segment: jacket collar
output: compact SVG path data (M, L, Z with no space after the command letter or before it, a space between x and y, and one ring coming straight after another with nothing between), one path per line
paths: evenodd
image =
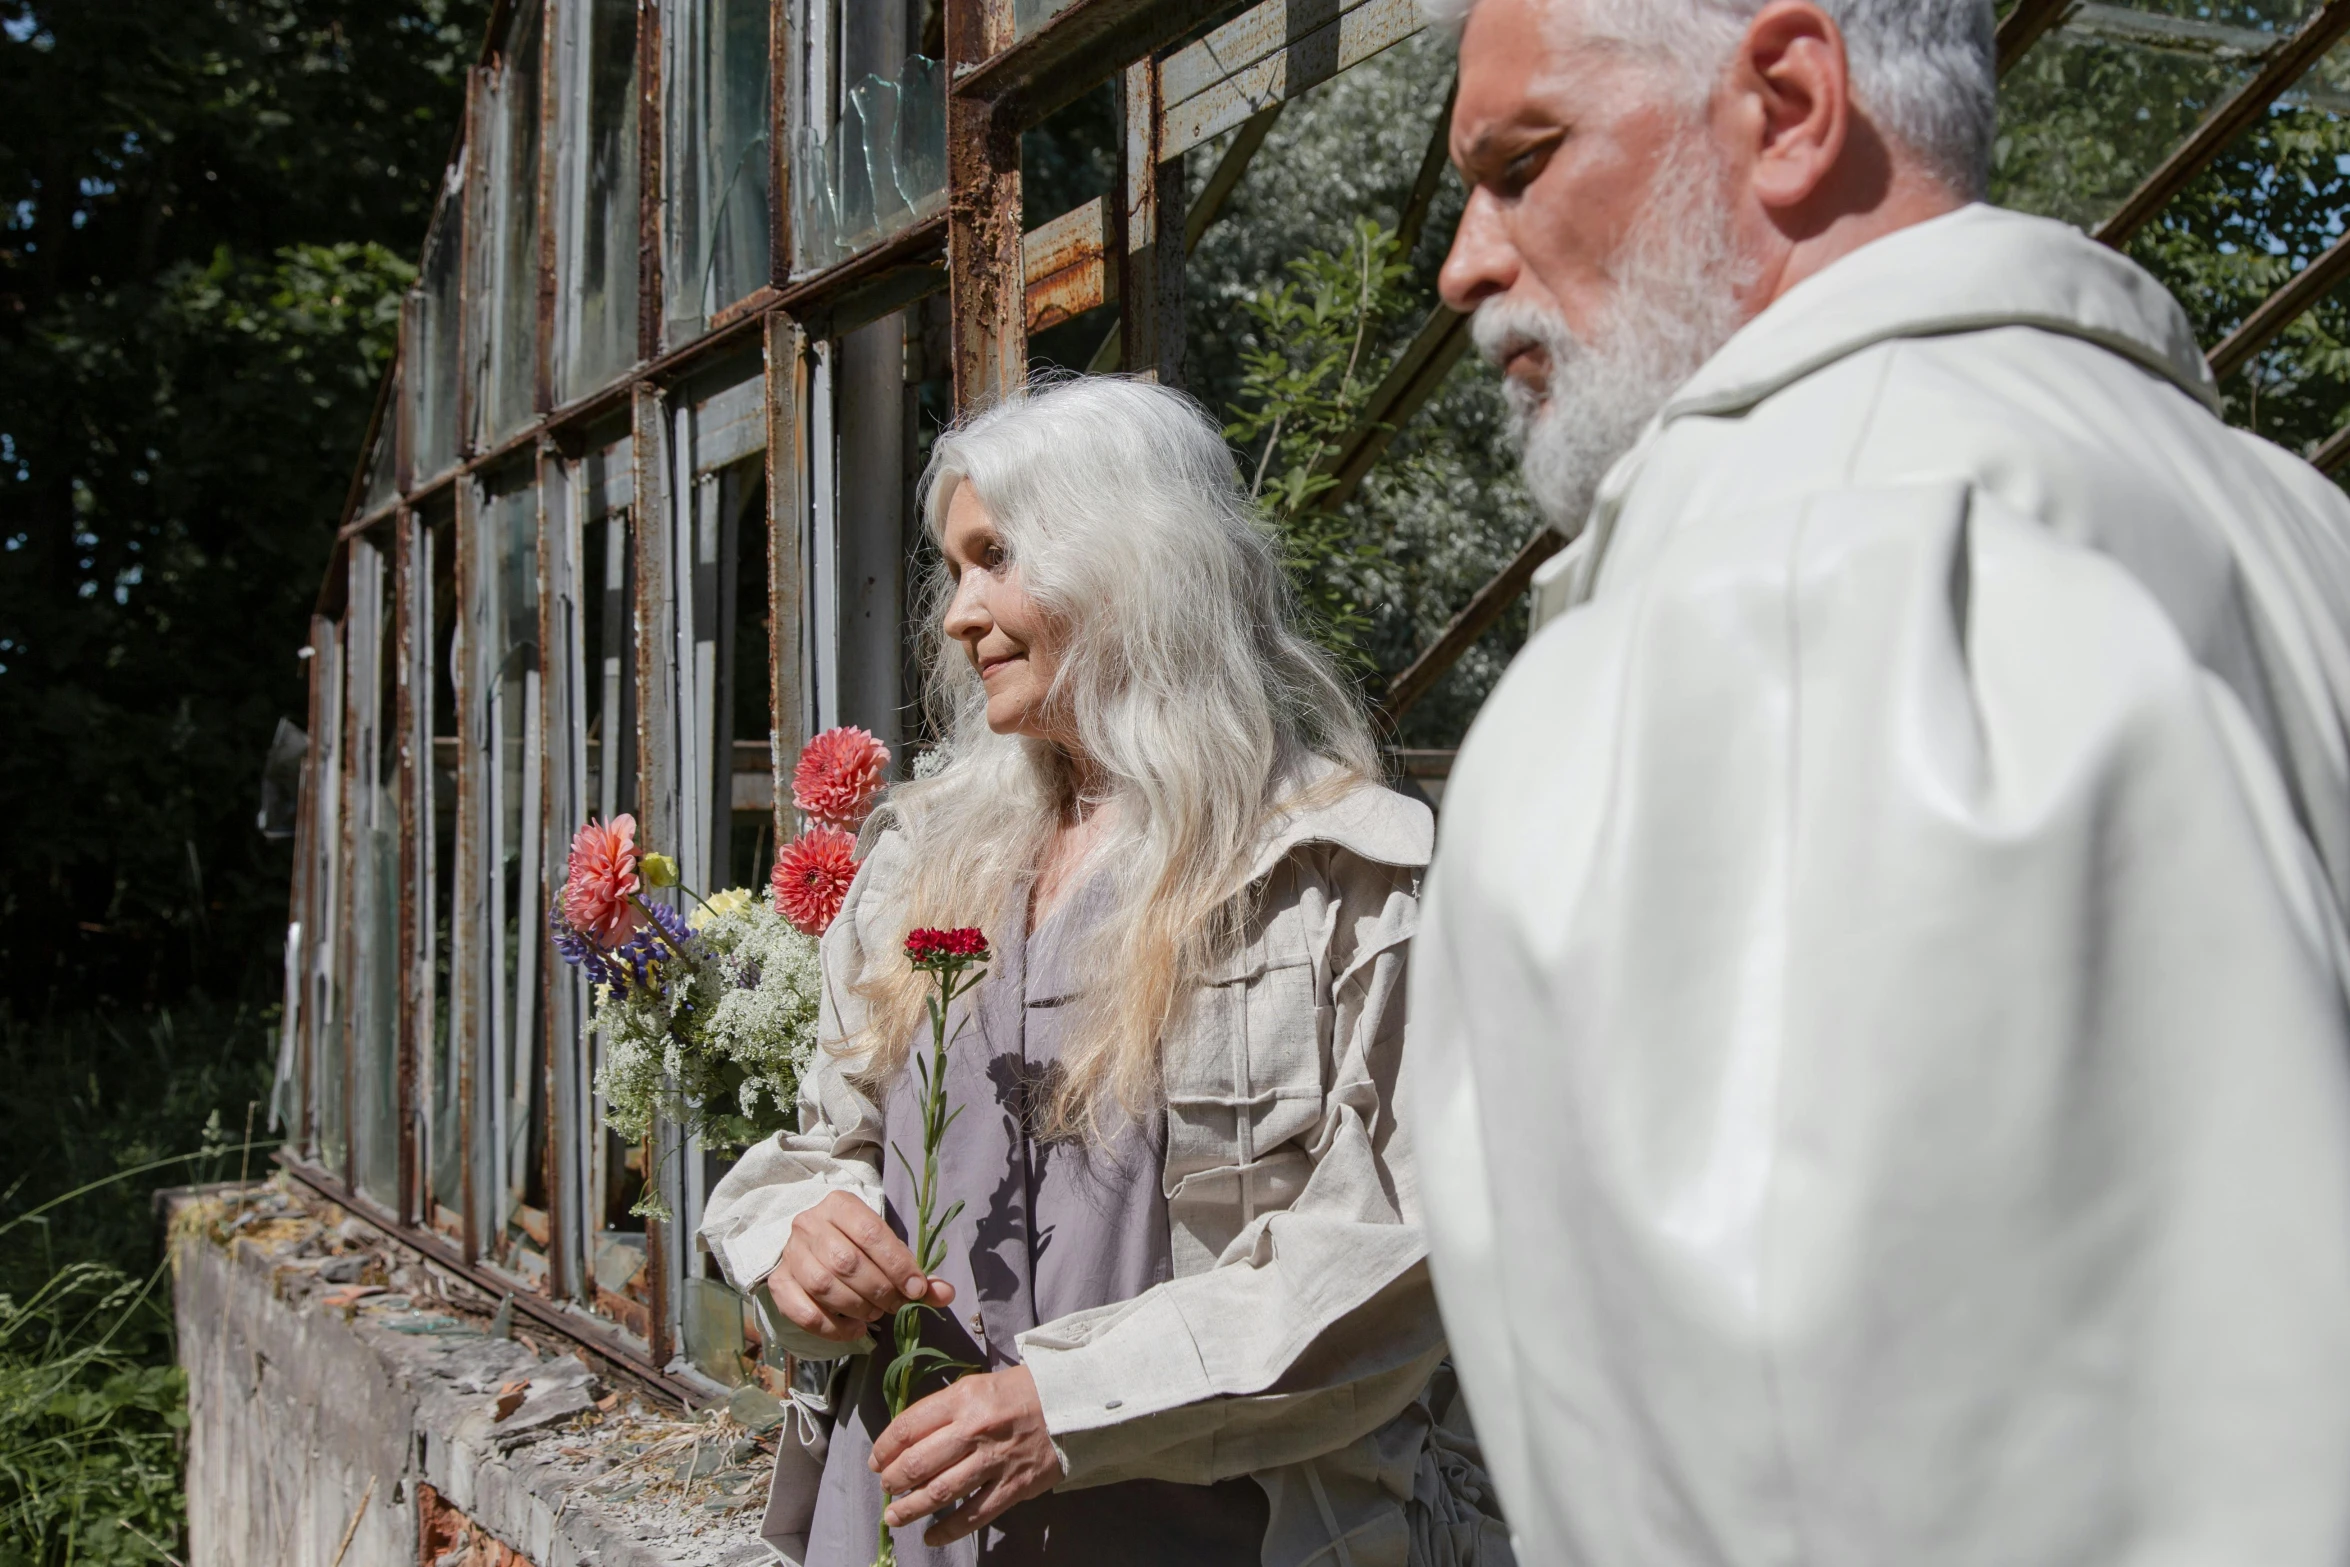
M1843 357L1892 339L1948 335L2018 325L2084 339L2130 359L2217 411L2218 391L2186 314L2160 282L2125 257L2062 223L1977 203L1874 241L1799 284L1746 325L1668 401L1661 422L1687 415L1735 414Z
M1250 872L1252 882L1268 874L1293 851L1309 843L1332 843L1367 861L1388 866L1417 869L1428 865L1434 848L1434 818L1426 805L1371 781L1358 781L1334 796L1323 786L1333 769L1328 762L1320 762L1304 803L1293 803L1269 821Z

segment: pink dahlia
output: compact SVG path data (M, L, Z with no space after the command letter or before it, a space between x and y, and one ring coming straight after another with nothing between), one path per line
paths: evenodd
M606 824L591 818L577 830L568 858L563 899L564 914L571 925L608 949L619 944L642 924L642 916L632 900L639 889L639 851L633 837L637 828L633 816L623 813Z
M853 830L862 824L884 783L891 753L874 735L858 727L836 727L815 736L801 752L793 776L793 799L796 807L820 825Z
M777 908L803 933L813 936L822 935L840 910L857 869L853 835L830 827L810 828L784 848L771 873L771 886Z

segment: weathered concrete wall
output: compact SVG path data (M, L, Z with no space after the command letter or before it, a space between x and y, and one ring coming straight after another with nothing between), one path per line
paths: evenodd
M599 1384L587 1364L553 1345L505 1336L482 1299L357 1222L284 1190L267 1189L257 1197L181 1204L172 1240L181 1359L189 1375L191 1567L448 1567L491 1560L491 1538L534 1567L740 1567L772 1559L755 1534L769 1457L753 1434L719 1414L693 1419ZM426 1486L430 1488L434 1557L419 1554ZM451 1512L475 1527L458 1546Z

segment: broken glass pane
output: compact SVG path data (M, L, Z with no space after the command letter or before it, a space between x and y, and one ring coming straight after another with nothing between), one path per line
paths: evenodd
M946 154L943 67L939 61L917 54L907 56L892 77L864 74L847 90L838 116L823 135L812 125L801 126L794 143L794 198L795 270L812 272L849 258L941 210L945 199Z
M410 380L414 481L420 483L440 476L455 464L458 454L457 406L460 381L458 357L463 253L464 204L460 188L445 190L427 242L414 301L413 351L421 361L421 371ZM461 166L451 173L461 176Z
M767 284L770 275L771 200L769 0L673 0L664 13L665 180L664 237L665 342L675 345L699 334L714 314Z
M536 409L539 232L538 227L541 19L538 5L524 6L510 33L505 68L496 76L489 116L495 146L481 198L490 241L483 259L486 275L480 431L485 443L494 442L529 425Z
M639 137L636 82L637 13L634 0L587 0L558 12L567 34L562 65L557 207L559 287L558 402L571 402L616 378L637 359Z

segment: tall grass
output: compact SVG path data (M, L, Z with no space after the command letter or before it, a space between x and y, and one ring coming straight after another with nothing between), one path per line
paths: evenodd
M250 1113L256 1141L264 1140L274 1010L231 1007L198 998L167 1012L97 1011L39 1022L0 1015L0 1268L0 1567L100 1567L183 1558L185 1387L175 1360L168 1279L150 1193L155 1186L234 1178L246 1160L243 1132Z

